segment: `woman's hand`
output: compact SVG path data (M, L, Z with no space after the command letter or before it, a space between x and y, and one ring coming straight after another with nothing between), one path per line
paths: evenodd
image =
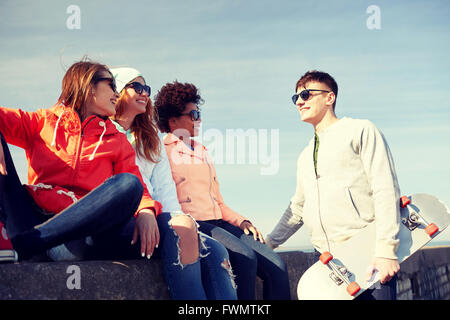
M261 233L254 227L250 221L246 220L245 220L241 223L240 227L244 232L247 236L248 235L251 233L252 233L255 241L258 241L258 237L261 243L265 243L265 242Z
M159 243L160 237L159 231L155 215L153 211L149 209L142 209L139 213L136 219L136 222L133 234L133 238L131 244L134 245L137 241L138 235L140 239L141 251L142 258L146 256L149 260L152 255L155 247L157 248Z
M7 175L5 159L4 154L3 147L1 143L0 144L0 174L3 175Z

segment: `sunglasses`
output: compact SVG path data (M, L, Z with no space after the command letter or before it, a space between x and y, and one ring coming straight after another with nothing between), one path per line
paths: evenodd
M180 116L183 115L190 115L192 121L196 121L200 119L201 115L200 117L200 111L196 110L192 110L188 113L184 113L180 114Z
M314 89L307 89L302 91L298 94L294 94L292 97L292 100L295 105L299 97L304 101L307 101L310 97L311 96L310 92L312 91L327 92L327 93L332 91Z
M133 82L128 85L128 86L134 89L134 91L138 94L142 94L143 90L144 91L146 92L149 97L151 93L151 89L150 86L146 85L142 85L141 83L137 82Z
M115 83L115 78L111 77L99 77L101 78L97 78L93 79L94 84L95 84L101 81L108 81L109 83L109 85L114 92L117 92L116 81Z

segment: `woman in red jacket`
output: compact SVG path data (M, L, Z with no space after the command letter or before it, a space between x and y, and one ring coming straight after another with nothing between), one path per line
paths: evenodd
M70 67L63 78L62 91L57 104L50 109L41 109L35 112L28 112L0 107L0 221L5 225L14 248L20 259L26 259L61 244L88 237L106 239L120 230L135 215L137 229L141 240L141 254L150 256L160 239L154 217L161 213L161 205L152 199L145 186L135 161L135 153L125 136L119 133L108 117L115 114L115 104L118 98L114 78L106 66L88 61L80 61ZM21 185L8 149L7 142L25 149L28 165L28 185Z

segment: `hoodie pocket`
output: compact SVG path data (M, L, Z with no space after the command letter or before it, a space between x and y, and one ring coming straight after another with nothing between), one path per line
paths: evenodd
M356 205L351 192L350 187L346 187L346 192L348 196L349 201L354 211L357 215L358 218L361 218L360 213Z

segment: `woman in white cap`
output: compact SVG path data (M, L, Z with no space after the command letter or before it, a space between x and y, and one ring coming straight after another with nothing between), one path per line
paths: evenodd
M152 252L156 246L155 254L162 256L165 276L172 298L177 299L237 299L236 289L227 251L222 245L213 239L197 231L197 224L193 218L183 213L180 206L165 149L162 145L154 119L154 110L150 97L151 89L146 83L140 72L133 68L124 67L110 69L116 80L117 90L120 94L117 104L116 114L113 119L118 130L126 134L136 151L136 160L147 187L153 198L161 203L163 207L163 213L157 217L145 216L145 221L136 220L136 226L133 233L132 243L136 244L139 234L141 249L150 247ZM142 236L141 227L151 231L146 235Z

